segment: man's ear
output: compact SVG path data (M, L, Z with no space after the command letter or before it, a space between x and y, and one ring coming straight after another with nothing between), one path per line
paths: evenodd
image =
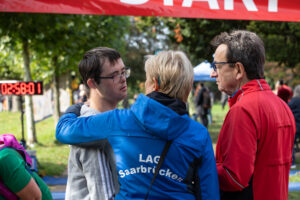
M237 72L236 78L237 80L241 80L245 78L243 77L246 77L246 72L244 66L241 62L236 62L235 65Z
M158 81L156 78L153 78L153 91L158 91L160 88Z
M97 88L97 84L94 79L89 78L87 81L87 83L88 87L92 89L93 88Z

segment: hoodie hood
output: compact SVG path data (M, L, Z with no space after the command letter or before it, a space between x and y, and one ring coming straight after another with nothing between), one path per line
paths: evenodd
M188 114L186 107L186 104L180 100L175 98L170 97L167 95L163 93L154 91L146 95L149 97L157 101L163 105L168 107L180 115L183 115Z
M142 94L140 94L136 102L132 105L131 110L136 119L141 127L147 132L153 136L161 138L165 140L172 140L177 137L181 135L189 126L190 120L186 114L182 116L178 114L171 109L152 99Z

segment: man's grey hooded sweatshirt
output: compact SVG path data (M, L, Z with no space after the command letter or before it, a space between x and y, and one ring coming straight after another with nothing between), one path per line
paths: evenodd
M113 150L107 140L101 140L93 142L84 143L79 146L71 145L70 150L68 165L68 178L66 192L66 200L109 200L114 199L114 197L119 191L119 187L118 178ZM81 117L93 115L99 113L98 111L93 109L86 105L82 105L80 113Z

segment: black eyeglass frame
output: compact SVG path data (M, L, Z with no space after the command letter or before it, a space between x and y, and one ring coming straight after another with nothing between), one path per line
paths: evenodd
M234 64L237 62L212 62L211 65L211 69L212 67L215 72L217 71L216 63L217 64Z
M121 76L124 76L126 79L130 77L131 71L132 70L128 67L126 68L125 68L124 72L122 72L119 74L111 76L105 76L107 77L100 76L96 78L103 79L113 79L114 81L115 76L119 76L121 80Z

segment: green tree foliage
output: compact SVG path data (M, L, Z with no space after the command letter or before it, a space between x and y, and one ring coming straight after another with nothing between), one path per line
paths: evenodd
M181 50L185 52L191 61L194 66L195 66L204 60L212 61L213 50L211 47L210 43L213 38L220 33L225 31L229 31L233 29L245 29L249 23L248 21L218 20L174 18L152 17L135 17L135 27L139 30L137 31L145 36L142 38L147 38L147 40L154 41L151 45L145 48L148 53L153 54L157 48L153 44L160 43L163 50ZM212 82L205 85L208 86L214 91L218 91L215 83ZM161 37L162 34L166 37Z
M0 13L0 26L1 46L4 46L9 55L15 55L20 54L20 47L18 45L22 38L26 38L29 42L31 53L31 66L32 74L34 79L42 79L48 83L52 81L53 66L51 62L53 57L57 57L60 68L60 75L73 70L77 73L77 66L85 51L98 46L106 46L114 48L123 53L125 52L125 35L128 31L129 23L128 17L107 16L87 15L71 15L49 14ZM12 63L12 56L1 56L1 64L5 63Z
M60 108L59 105L59 77L63 74L68 73L72 71L77 72L77 66L83 55L89 49L99 46L108 46L122 51L125 43L124 36L127 30L127 17L121 17L100 16L92 15L60 15L42 14L41 19L45 25L41 28L41 33L35 45L39 58L48 58L50 65L45 65L49 67L46 71L50 71L51 82L53 83L55 116L55 124L58 122Z
M244 29L249 22L247 21L220 20L197 19L183 18L176 18L168 21L167 25L171 31L169 36L173 43L177 43L180 49L187 53L190 58L192 63L196 65L205 60L212 61L212 57L213 51L210 44L211 40L217 35L222 32L229 31L235 29ZM176 41L178 38L178 32L177 32L179 26L180 28L180 32L182 36L182 41Z
M284 79L284 80L289 82L289 84L293 86L300 83L300 23L288 22L274 22L256 21L252 21L247 28L252 31L258 33L262 38L265 44L266 52L266 59L270 62L275 62L269 66L266 64L266 73L274 80Z
M21 80L22 74L23 74L22 69L22 63L20 62L21 60L22 59L20 54L15 54L15 52L10 50L9 44L7 44L7 40L11 40L10 39L9 37L3 37L1 41L0 39L0 64L1 62L0 71L0 80Z
M205 59L211 61L212 61L212 55L214 51L211 47L210 42L215 36L224 31L229 32L235 29L244 29L256 32L257 34L261 36L265 44L266 52L266 65L265 69L267 78L270 82L281 79L285 79L285 81L289 81L291 86L293 86L300 83L300 23L288 22L250 21L222 20L192 19L177 18L167 21L167 24L170 30L174 30L178 29L178 24L180 27L180 33L183 38L179 43L175 34L179 34L175 31L170 32L169 37L173 42L178 44L179 48L188 54L193 64L196 65Z
M265 44L267 56L267 59L271 61L276 61L280 64L283 64L290 68L294 67L299 63L300 59L300 23L286 22L272 22L256 21L252 21L248 27L248 29L258 33L262 38Z
M0 32L1 40L3 37L8 40L3 41L12 49L15 50L21 45L21 53L23 60L24 77L23 80L28 81L32 80L30 69L30 53L31 55L30 46L30 42L35 39L38 33L33 27L35 27L31 25L35 22L31 19L27 18L25 14L0 13ZM30 144L37 142L34 121L33 112L32 97L27 95L25 98L25 107L27 127L27 142Z
M127 83L130 89L128 91L130 97L134 95L134 93L139 92L143 92L141 87L140 89L139 84L145 81L144 62L144 58L147 54L151 54L151 47L150 43L151 39L149 39L148 32L143 30L143 29L138 27L138 23L142 21L137 17L131 17L130 31L127 37L126 51L123 55L123 59L125 63L126 66L130 67L131 71L131 75L129 79L127 79Z
M128 84L130 88L129 92L129 96L132 97L135 93L144 92L143 82L145 81L145 76L144 65L147 55L153 55L157 51L163 49L171 49L172 42L169 40L168 33L169 33L168 28L165 23L165 18L157 17L131 17L131 24L130 31L128 35L126 48L126 52L123 57L126 64L132 69L131 76L128 80Z
M99 46L105 46L114 48L121 52L125 52L125 34L127 33L129 22L128 17L97 16L95 15L67 15L10 13L0 13L0 29L1 45L3 44L10 55L23 55L18 46L26 47L27 56L23 57L25 63L29 63L30 69L33 73L35 79L44 81L44 83L53 83L55 109L55 115L59 117L59 77L63 74L74 74L78 76L77 66L83 55L89 49ZM15 66L11 66L13 57L4 55L0 60L2 66L6 66L6 71L10 71ZM11 79L19 74L10 74ZM1 78L6 72L0 71Z

